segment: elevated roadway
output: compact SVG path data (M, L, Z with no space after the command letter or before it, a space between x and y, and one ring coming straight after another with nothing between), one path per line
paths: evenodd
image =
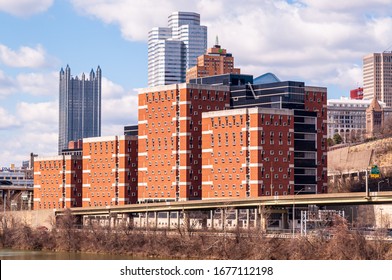
M392 204L392 192L371 192L367 194L364 192L358 192L356 193L340 193L322 194L308 195L304 194L280 196L275 196L241 199L219 199L199 200L171 202L136 204L132 204L120 206L90 207L70 208L71 213L74 215L86 216L91 215L104 215L128 213L157 212L192 210L207 210L235 208L249 208L272 207L304 206L308 205L329 206L337 205ZM65 210L55 210L55 215L63 215Z

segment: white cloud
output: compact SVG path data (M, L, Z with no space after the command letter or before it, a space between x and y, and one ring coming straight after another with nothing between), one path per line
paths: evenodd
M16 77L16 81L21 92L30 94L36 96L58 96L58 92L59 82L58 83L59 76L58 72L53 72L49 73L26 73L20 74Z
M0 68L0 99L16 91L16 85L12 78L9 77L5 75L3 71Z
M4 45L0 44L0 62L7 66L14 67L18 67L35 68L44 67L48 65L48 59L45 51L42 46L39 45L34 48L29 47L25 46L20 47L19 50L15 51Z
M0 149L0 157L2 165L7 166L14 162L19 167L22 161L27 160L31 152L41 155L49 156L57 154L58 128L58 115L57 102L49 102L33 103L21 102L16 105L16 110L14 116L0 107L0 131L3 127L6 133L1 133L2 137L2 149Z
M3 130L12 128L20 126L20 122L18 119L5 109L1 107L0 108L0 130Z
M102 130L102 135L118 135L123 134L124 126L137 123L138 113L138 94L134 91L125 91L122 87L118 85L106 78L102 78Z
M71 0L76 9L81 12L95 17L108 24L114 24L118 25L124 38L131 40L145 41L147 38L147 34L150 29L155 26L167 25L167 17L174 11L180 9L193 8L196 6L188 1L174 0L163 0L159 1L147 0L119 0L115 1L107 0L102 0L98 2L94 0Z
M93 0L72 0L76 9L88 15L96 17L106 23L118 25L124 37L130 40L147 41L148 31L155 26L167 26L167 17L174 11L194 11L201 14L201 24L208 25L209 45L213 44L217 34L222 46L232 53L235 58L236 65L241 67L244 73L258 75L268 71L275 72L281 79L299 79L316 82L332 81L337 85L345 84L350 87L349 82L356 81L351 87L357 87L358 69L351 65L360 65L365 54L373 52L382 52L392 45L390 37L392 22L390 15L392 4L391 0L357 1L302 0L289 2L277 1L252 0L246 1L223 0L171 1L146 1L124 0L119 1L103 0L97 2ZM349 73L343 74L347 71L355 71L355 78ZM254 72L247 72L250 68ZM346 81L339 80L350 78Z
M45 102L37 103L19 102L16 107L16 112L20 120L28 125L27 129L33 131L51 131L55 130L58 124L58 102ZM45 130L40 130L44 127L48 129Z
M11 14L15 16L23 17L27 17L35 14L43 12L50 8L53 3L53 0L1 0L0 3L0 11L2 11Z

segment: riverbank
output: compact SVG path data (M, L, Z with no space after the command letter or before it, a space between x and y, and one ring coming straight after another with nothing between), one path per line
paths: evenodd
M142 231L120 226L115 229L92 226L82 229L75 228L73 218L64 218L51 230L44 228L33 228L16 220L8 220L4 217L0 217L1 221L0 247L4 249L15 249L41 251L105 254L144 259L231 259L300 260L338 260L342 259L351 260L377 260L392 259L392 243L383 240L382 236L370 241L357 232L349 231L344 223L337 225L333 228L333 235L326 237L322 235L287 239L267 237L258 231L243 231L239 230L230 234L209 232L204 234L178 227L175 232L156 231L149 229Z

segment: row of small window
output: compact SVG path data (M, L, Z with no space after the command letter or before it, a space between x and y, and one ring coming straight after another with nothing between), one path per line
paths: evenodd
M153 184L151 187L146 186L145 189L147 191L149 190L154 191L155 189L159 191L164 190L168 190L169 188L169 187L165 185L166 186L159 186L155 187ZM200 185L195 188L193 185L191 185L188 187L188 191L189 190L197 189L200 190L202 189ZM175 188L175 186L171 185L170 188L170 190L174 190Z
M165 177L163 176L161 176L160 181L158 176L155 176L154 181L156 182L161 181L159 182L163 182L165 181ZM166 181L171 182L173 181L173 178L170 176L168 176ZM199 177L197 176L193 176L193 180L197 181L198 179L199 181ZM149 175L148 181L151 182L153 181L153 178L150 176ZM192 178L189 179L192 180Z
M105 197L105 193L104 192L102 193L90 193L90 195L92 198L95 197ZM107 197L111 197L112 194L109 192L107 193Z
M57 192L56 194L50 193L52 194L45 193L47 194L42 193L41 196L42 197L50 198L48 197L54 198L54 197L58 198L59 196L59 195ZM78 196L76 197L81 197L82 195L83 194L74 192L74 195Z
M65 170L66 166L66 165L61 166L63 167L57 166L43 166L41 164L39 170L58 170L60 169ZM79 169L79 170L83 168L82 167L81 165L74 164L74 166L72 167Z
M62 204L61 202L55 203L57 202L45 202L41 203L41 202L38 204L38 208L41 209L45 209L60 208L58 209L62 208ZM75 207L77 206L77 202L75 201L73 201L72 204L73 207Z
M55 180L41 180L41 185L49 184L51 185L55 184L58 185L59 183L59 181L57 180L53 181ZM77 183L81 183L81 179L77 179L76 181ZM66 182L65 178L62 183L65 183ZM75 177L74 179L76 179Z
M149 192L145 195L148 197L158 197L159 195L159 193L157 192L153 193ZM190 192L192 191L189 192L190 196L198 197L199 196L199 192ZM165 197L165 193L163 192L161 192L160 195L160 197ZM171 197L171 193L169 192L168 191L166 197ZM143 196L142 198L144 198Z

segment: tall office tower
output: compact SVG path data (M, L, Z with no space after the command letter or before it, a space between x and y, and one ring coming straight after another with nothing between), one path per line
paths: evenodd
M381 53L374 53L366 55L363 59L363 98L371 100L375 98L379 101L385 102L387 106L392 106L392 52L385 52Z
M148 86L151 87L185 82L186 74L186 69L196 65L197 57L205 53L207 46L207 26L200 26L200 15L196 13L186 12L173 12L168 19L168 27L155 27L149 32L148 39Z
M71 70L68 64L64 72L62 68L60 72L59 95L59 134L58 153L61 154L63 149L67 149L69 141L76 141L83 138L92 137L96 137L101 135L101 70L99 66L98 67L95 74L92 69L88 80L83 73L81 78L71 76Z
M217 38L215 45L211 48L209 48L206 54L202 55L197 58L197 64L187 70L186 75L186 81L188 82L192 79L209 76L227 74L231 73L234 74L240 74L240 68L234 68L234 58L231 53L227 53L226 49L222 49L218 42Z

